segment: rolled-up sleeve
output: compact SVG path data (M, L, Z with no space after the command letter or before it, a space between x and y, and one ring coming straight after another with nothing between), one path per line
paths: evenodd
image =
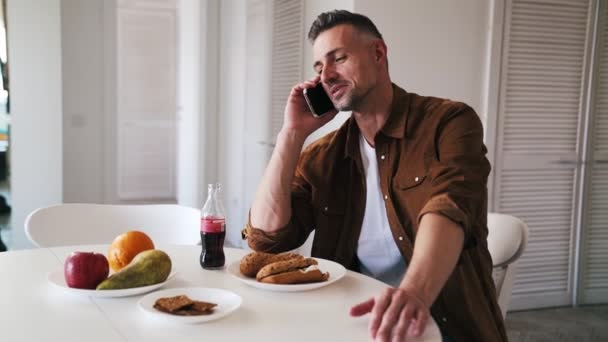
M291 190L291 207L292 211L290 220L286 226L275 232L271 233L266 232L258 227L253 227L249 218L244 231L244 236L247 240L249 245L253 250L276 253L282 252L295 249L301 246L306 240L314 226L313 211L311 201L311 186L306 180L302 167L307 164L310 153L304 152L301 157L295 172Z
M431 196L421 210L418 216L418 222L426 213L434 213L442 215L457 223L463 228L465 236L464 249L475 246L481 233L478 221L481 215L487 215L487 180L490 169L490 165L486 157L487 150L483 143L483 128L479 118L472 108L462 104L461 107L444 116L438 125L435 143L435 155L430 165L429 173L431 180Z

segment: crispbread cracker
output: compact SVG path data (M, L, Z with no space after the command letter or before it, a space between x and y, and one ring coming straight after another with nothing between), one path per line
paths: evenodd
M200 312L206 312L211 311L218 305L214 303L212 303L201 301L195 301L193 305L192 304L192 309L193 309Z
M184 316L194 316L207 315L212 313L217 304L200 301L194 301L193 305L188 306L170 314Z
M161 311L167 312L169 313L177 311L183 308L191 305L195 302L191 300L191 299L184 295L180 295L172 297L166 297L157 299L154 305L154 307Z
M179 296L160 298L156 301L153 307L158 310L169 314L183 316L194 316L211 314L217 305L218 304L193 300L184 295L177 295Z

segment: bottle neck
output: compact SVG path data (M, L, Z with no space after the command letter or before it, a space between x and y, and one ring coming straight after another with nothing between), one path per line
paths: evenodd
M208 189L208 195L205 203L202 209L201 214L203 218L218 219L224 219L225 215L224 208L221 199L221 189L219 185L209 184Z
M221 187L219 184L215 185L213 184L209 184L208 187L208 191L207 200L211 199L216 200L221 200Z

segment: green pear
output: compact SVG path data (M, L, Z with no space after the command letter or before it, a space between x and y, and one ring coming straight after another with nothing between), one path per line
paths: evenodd
M118 272L113 274L97 286L97 290L106 290L125 289L146 286L164 282L168 277L171 271L172 265L170 257L164 252L160 250L148 250L138 253L127 266Z

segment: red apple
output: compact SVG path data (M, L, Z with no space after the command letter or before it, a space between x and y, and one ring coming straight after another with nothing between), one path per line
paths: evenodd
M89 289L95 289L98 284L107 278L109 271L109 265L106 257L102 254L91 252L72 252L67 258L64 265L64 274L67 285L72 288Z

